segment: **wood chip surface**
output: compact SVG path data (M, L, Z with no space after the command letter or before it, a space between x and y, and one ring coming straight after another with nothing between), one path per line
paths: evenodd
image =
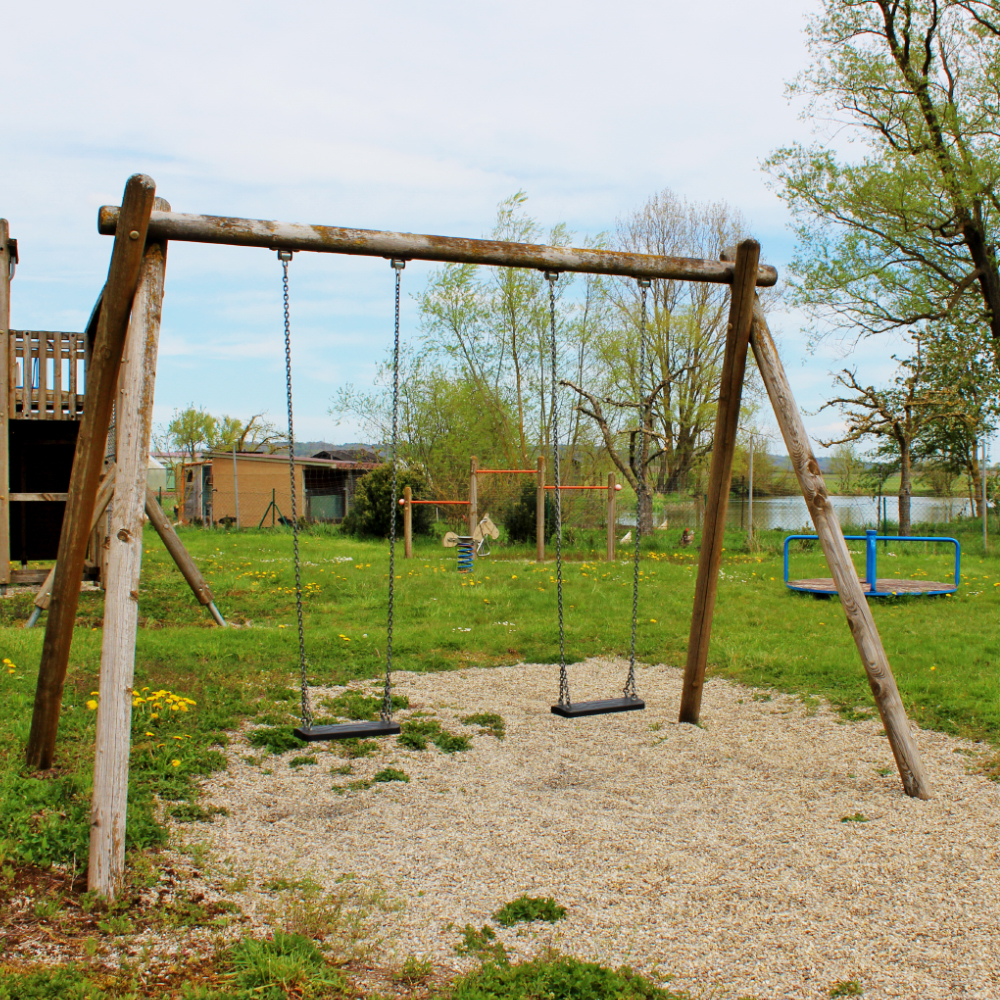
M713 679L706 684L701 728L676 723L682 673L666 665L639 669L639 690L647 710L565 721L548 710L558 690L556 666L520 666L429 674L397 673L395 692L409 697L410 710L434 713L448 731L473 735L472 750L451 754L409 751L386 739L374 756L355 761L350 777L330 774L343 761L335 744L317 744L255 766L243 760L252 751L238 735L229 748L230 769L207 784L207 799L229 811L204 832L216 858L262 883L269 878L309 876L332 889L350 875L404 903L380 917L389 962L414 953L450 970L472 966L454 953L463 926L486 924L497 909L518 895L550 896L569 910L565 921L493 928L513 956L527 957L550 945L582 958L671 978L671 987L719 997L825 998L836 981L858 980L866 998L1000 999L1000 787L970 770L988 747L913 728L936 797L927 803L905 797L878 719L848 724L824 706L810 715L801 701ZM577 701L617 696L625 682L625 662L594 658L571 668L571 692ZM403 769L411 779L361 790L333 791L390 765ZM458 720L473 712L498 712L507 724L502 742ZM292 769L288 759L315 752L320 763ZM314 701L343 689L313 690ZM243 902L253 911L253 890Z

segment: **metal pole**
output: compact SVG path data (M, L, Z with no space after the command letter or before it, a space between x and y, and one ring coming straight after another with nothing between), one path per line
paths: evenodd
M988 553L987 498L987 448L985 434L982 443L981 473L982 493L982 519L984 554Z
M753 435L750 435L749 474L748 499L748 539L749 547L752 548L754 539L753 512L753 493L754 471L754 440Z
M241 527L240 520L240 514L238 488L237 468L236 445L234 441L233 448L233 468L234 490L236 525L238 531Z

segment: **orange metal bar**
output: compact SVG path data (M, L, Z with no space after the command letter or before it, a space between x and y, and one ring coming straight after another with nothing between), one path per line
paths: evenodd
M563 490L598 490L603 491L607 489L607 486L572 486L568 485L564 486L561 485L558 489ZM544 487L547 490L554 490L558 488L553 485L548 485ZM615 488L618 492L622 489L620 484L616 484Z
M477 475L488 474L534 474L538 471L535 469L477 469Z
M470 501L442 500L410 500L411 505L423 504L432 505L468 505ZM404 499L400 498L398 502L400 506L404 505L405 501Z

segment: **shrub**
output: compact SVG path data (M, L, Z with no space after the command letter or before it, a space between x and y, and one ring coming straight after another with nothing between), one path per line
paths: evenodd
M564 918L567 912L565 908L554 901L551 897L536 898L523 895L506 904L494 914L494 918L501 926L510 927L517 923L541 920L553 923Z
M492 1000L498 996L510 1000L532 1000L539 997L564 1000L682 1000L678 995L656 985L625 967L616 970L564 956L552 957L546 956L516 965L499 962L488 962L478 969L454 982L447 1000Z
M406 486L410 486L414 499L427 497L427 485L423 476L412 470L398 470L397 481L397 498L391 496L392 471L390 465L380 465L358 480L352 509L340 526L345 533L363 536L388 537L390 530L390 509L395 510L397 538L403 535L403 518L402 509L397 502ZM412 526L414 534L430 534L432 521L429 507L421 505L412 509Z
M514 501L501 511L500 517L510 542L531 543L536 540L536 515L537 509L536 486L528 484L522 487L521 491ZM555 507L547 494L545 500L545 533L547 541L553 539L555 532Z

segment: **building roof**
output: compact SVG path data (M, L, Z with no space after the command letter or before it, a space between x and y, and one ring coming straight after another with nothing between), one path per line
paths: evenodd
M368 461L340 460L314 456L296 456L294 461L297 466L350 470L361 470L368 471L376 467L379 463L377 459ZM287 465L288 461L288 454L265 454L253 452L237 452L236 457L242 461L258 461L268 463L281 463ZM205 461L232 459L233 453L229 451L223 452L207 452L202 456Z

